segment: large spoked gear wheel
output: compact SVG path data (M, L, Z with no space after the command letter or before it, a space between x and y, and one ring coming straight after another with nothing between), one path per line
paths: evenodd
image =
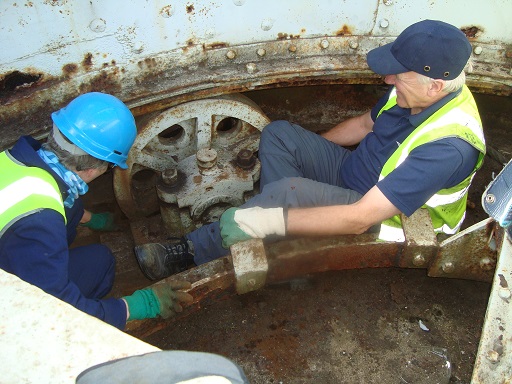
M260 163L254 155L258 148L261 130L269 123L269 119L254 102L242 95L236 94L184 103L159 113L143 117L137 121L139 132L127 160L128 169L114 171L114 187L115 195L121 209L129 219L133 220L161 213L168 233L177 235L218 218L227 207L243 204L246 194L252 193L259 178Z

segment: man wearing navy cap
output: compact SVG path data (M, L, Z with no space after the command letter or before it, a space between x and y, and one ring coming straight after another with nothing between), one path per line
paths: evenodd
M227 254L229 246L242 240L290 235L327 235L360 234L380 224L379 238L390 241L404 241L399 214L411 215L422 206L429 211L436 232L451 235L458 231L464 219L468 189L475 172L480 168L485 154L485 142L479 114L474 100L465 83L465 69L472 51L466 36L457 28L441 21L425 20L408 26L394 42L369 51L367 58L368 66L378 74L385 76L384 81L391 86L387 94L368 112L342 122L321 136L286 121L274 121L262 131L259 152L261 164L261 192L241 207L228 209L218 222L204 226L189 234L178 244L147 244L136 248L136 253L141 267L148 277L158 279L179 271L189 262L200 264ZM357 149L351 151L343 147L357 145Z

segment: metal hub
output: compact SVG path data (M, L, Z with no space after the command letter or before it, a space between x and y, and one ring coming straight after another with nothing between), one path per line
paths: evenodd
M227 207L243 204L246 194L252 193L259 178L260 165L253 153L257 151L261 129L270 121L257 105L244 96L238 94L189 102L171 108L162 112L141 118L138 122L139 132L127 161L128 170L114 173L115 194L120 207L129 219L134 220L150 216L160 212L168 235L179 236L205 223L217 219Z

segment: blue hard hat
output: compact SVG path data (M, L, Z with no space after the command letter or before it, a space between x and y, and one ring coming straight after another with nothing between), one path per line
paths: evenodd
M79 96L74 99L65 107L55 112L51 116L54 123L62 134L74 144L92 156L115 164L124 169L127 168L126 160L130 149L136 137L137 131L134 118L128 107L120 100L112 95L96 92L91 92Z

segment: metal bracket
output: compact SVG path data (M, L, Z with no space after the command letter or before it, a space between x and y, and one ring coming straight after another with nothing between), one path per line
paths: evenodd
M268 263L262 239L251 239L231 246L231 252L236 281L235 286L238 294L242 294L262 288L265 285L268 271Z

